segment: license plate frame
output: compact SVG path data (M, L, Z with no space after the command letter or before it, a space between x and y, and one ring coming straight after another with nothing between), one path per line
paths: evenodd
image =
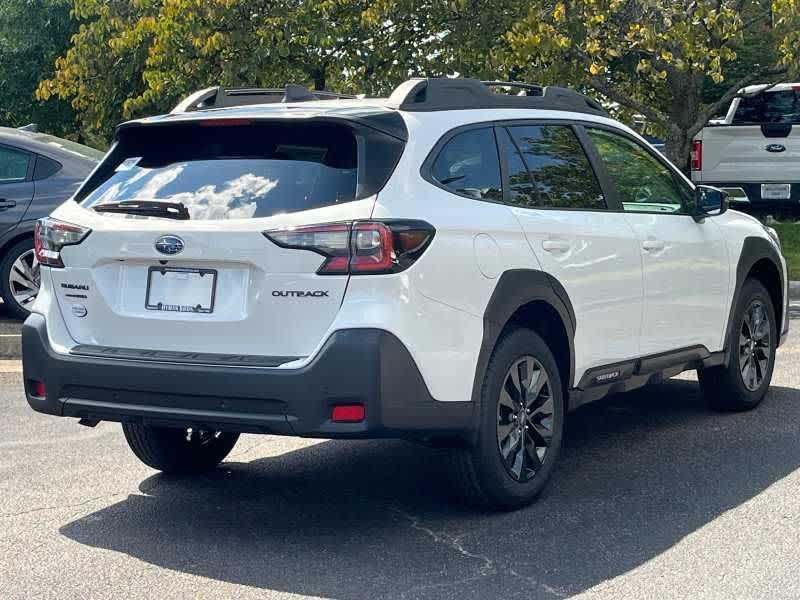
M218 277L218 271L213 269L155 266L151 266L148 270L145 300L145 309L158 312L171 312L189 314L212 314L214 310L216 301L216 292ZM154 289L153 281L156 274L165 277L170 273L183 274L188 278L197 275L201 279L207 276L211 276L210 285L210 297L205 303L201 302L195 305L183 304L179 303L175 304L159 301L159 297L153 298L154 292L158 297L158 290Z
M770 183L768 184L761 184L761 198L767 200L787 200L791 199L791 191L792 183Z

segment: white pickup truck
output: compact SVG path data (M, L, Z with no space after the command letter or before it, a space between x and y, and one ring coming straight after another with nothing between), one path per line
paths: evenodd
M800 84L785 83L769 87L764 85L751 86L741 90L742 96L734 99L724 119L712 120L694 139L692 147L691 169L694 182L721 188L728 192L732 203L757 213L778 212L793 212L800 209Z

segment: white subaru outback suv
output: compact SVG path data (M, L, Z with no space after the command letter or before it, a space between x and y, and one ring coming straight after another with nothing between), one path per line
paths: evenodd
M727 209L724 193L694 185L631 130L608 117L598 104L568 89L514 84L523 96L493 91L495 83L466 79L418 79L405 82L387 99L322 99L292 86L279 104L268 91L210 89L193 96L168 115L124 123L109 154L74 197L37 225L36 252L42 267L42 290L23 329L24 378L28 403L35 411L79 419L83 425L120 421L131 449L144 463L166 472L198 472L213 468L229 453L241 432L336 438L399 437L453 447L455 482L468 500L494 509L522 506L540 493L558 457L567 412L586 402L695 369L713 407L734 411L756 407L769 387L777 347L787 332L787 276L777 237L753 218Z

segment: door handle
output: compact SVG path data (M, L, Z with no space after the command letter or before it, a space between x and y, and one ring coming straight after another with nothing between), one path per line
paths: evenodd
M0 199L0 210L8 209L16 207L16 201L10 200Z
M663 240L646 240L642 242L642 248L646 251L659 251L664 249L666 244Z
M568 242L560 240L546 240L542 242L542 247L544 251L549 252L565 252L569 250L570 246Z

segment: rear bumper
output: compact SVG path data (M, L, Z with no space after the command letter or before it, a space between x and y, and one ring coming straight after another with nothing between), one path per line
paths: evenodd
M130 421L156 425L329 438L407 437L411 438L466 437L472 429L473 407L472 402L441 402L432 398L409 352L393 334L377 329L353 329L334 332L315 359L300 369L198 365L60 354L49 346L45 317L33 313L23 325L23 369L27 401L34 410L51 415L111 421ZM329 420L333 406L356 403L365 405L366 419L358 423L335 423ZM33 395L33 381L45 383L46 398Z
M795 207L800 211L800 181L760 182L722 182L696 181L697 185L706 185L719 188L729 192L729 201L735 208L745 208L749 207L757 209L791 208ZM791 183L791 194L789 199L763 199L761 195L761 183Z

